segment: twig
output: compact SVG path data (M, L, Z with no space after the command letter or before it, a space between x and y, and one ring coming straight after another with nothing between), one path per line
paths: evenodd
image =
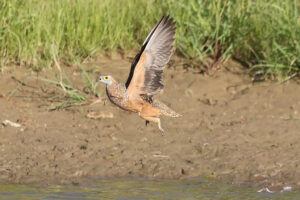
M16 77L12 77L12 79L17 81L18 83L18 84L14 90L12 90L8 96L9 98L12 97L19 88L19 87L24 86L26 86L25 82L28 77L28 72L27 75L22 81L20 81L16 79L14 78Z

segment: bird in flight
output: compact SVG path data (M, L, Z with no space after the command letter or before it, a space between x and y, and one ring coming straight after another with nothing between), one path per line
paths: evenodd
M138 113L140 117L146 120L146 125L150 122L157 123L159 130L163 133L164 131L161 125L160 115L163 115L171 117L177 117L181 116L161 102L152 97L163 90L164 86L162 82L163 71L167 63L168 63L173 52L174 46L175 24L172 18L168 16L163 16L151 31L144 42L139 52L136 56L131 66L129 76L125 84L119 83L111 75L104 76L100 76L99 81L106 84L106 93L111 102L125 110L136 112Z

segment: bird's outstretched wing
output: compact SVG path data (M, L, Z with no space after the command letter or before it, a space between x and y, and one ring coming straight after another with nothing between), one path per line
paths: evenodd
M169 16L163 16L149 34L144 42L142 47L140 51L136 56L134 61L132 64L130 72L128 79L126 83L127 92L129 96L140 95L146 95L150 97L156 94L162 90L164 86L162 82L162 77L165 66L168 63L173 52L174 45L174 41L175 29L173 19L169 18Z

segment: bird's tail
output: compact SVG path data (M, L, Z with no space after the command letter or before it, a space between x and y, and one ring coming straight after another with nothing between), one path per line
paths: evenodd
M163 103L157 100L153 100L153 101L152 105L160 110L163 115L171 117L178 117L183 116L179 114L174 111Z

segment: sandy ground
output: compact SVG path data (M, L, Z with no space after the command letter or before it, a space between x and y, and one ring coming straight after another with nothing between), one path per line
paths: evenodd
M156 97L184 116L177 118L162 117L162 125L166 132L164 136L161 135L156 125L151 123L146 127L144 121L136 114L121 110L108 101L104 92L99 103L90 105L70 107L66 109L52 111L46 110L57 103L53 98L62 94L58 88L51 84L37 79L37 74L23 67L4 67L0 76L0 122L7 120L21 124L21 127L16 127L0 125L0 182L60 184L78 183L87 179L131 177L143 177L153 179L170 179L200 177L220 178L235 183L249 182L258 187L266 187L300 186L300 88L297 81L293 80L280 85L270 81L254 82L240 67L233 63L229 63L221 70L210 75L198 73L197 69L186 70L177 60L173 65L165 70L165 80L166 86L163 94ZM131 59L115 57L113 59L101 58L85 65L89 71L91 77L95 78L100 75L110 74L120 81L126 81ZM81 90L85 90L86 85L77 67L64 67L76 87ZM54 78L46 70L39 73L38 77ZM102 114L104 118L94 119L88 116ZM105 86L99 83L98 88L103 91ZM18 80L23 81L25 85L19 84Z

